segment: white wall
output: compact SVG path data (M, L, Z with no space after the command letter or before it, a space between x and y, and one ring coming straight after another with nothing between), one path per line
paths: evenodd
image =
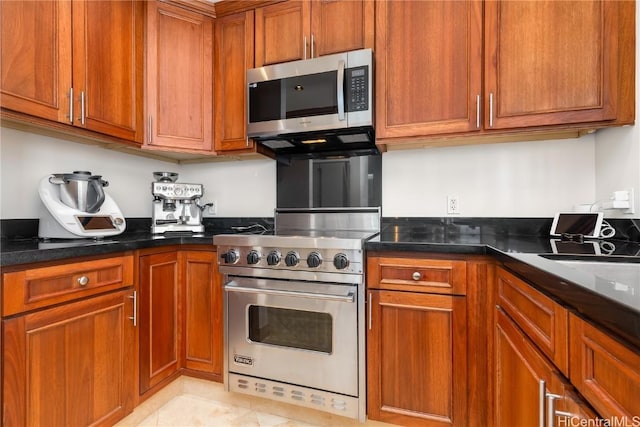
M118 204L126 217L151 217L151 197L150 190L153 171L171 171L180 173L180 181L204 183L205 187L203 202L216 199L219 205L218 216L272 216L275 203L275 163L269 160L183 165L140 157L98 147L81 144L2 127L0 131L0 219L37 218L41 204L37 192L39 181L50 173L65 173L77 170L86 170L102 175L110 184L106 189Z
M447 195L458 195L460 216L497 217L551 217L556 211L571 210L575 204L593 203L595 197L594 146L593 136L589 135L577 139L510 143L389 152L383 155L383 216L446 216Z

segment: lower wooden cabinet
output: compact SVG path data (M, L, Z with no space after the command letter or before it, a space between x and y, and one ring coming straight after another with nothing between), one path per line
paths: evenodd
M181 274L181 283L183 298L183 331L184 365L186 369L210 374L218 381L222 382L223 328L223 298L221 285L217 267L217 253L209 251L182 251L179 255Z
M135 340L133 290L128 289L86 299L30 313L3 321L3 426L110 426L133 410L135 393L134 373L135 369Z
M165 379L177 374L182 364L180 347L181 349L180 295L178 251L171 251L146 255L139 257L139 317L140 355L139 390L140 396Z
M178 246L153 252L143 251L139 257L139 325L140 329L139 392L141 396L148 392L152 393L183 371L217 381L222 381L223 329L222 290L218 273L216 253L209 247L204 250L179 250Z
M570 317L570 346L571 356L570 363L571 381L581 393L603 417L609 419L626 420L629 426L633 423L640 424L640 352L635 351L615 340L602 331L572 313Z
M494 355L492 374L493 396L488 397L492 410L493 421L489 424L497 426L532 426L540 427L590 425L598 421L598 415L590 405L591 399L583 399L579 392L581 387L573 378L581 356L572 348L568 348L569 337L580 331L568 321L574 315L569 315L566 309L542 294L527 283L504 269L497 267L496 282L496 307L492 309L494 317L493 345ZM571 381L564 373L571 371ZM571 367L566 366L567 360L571 361Z
M368 334L368 416L372 419L404 425L442 426L447 425L466 425L467 395L466 301L464 296L456 296L377 290L371 290L368 295L371 313Z
M457 426L468 425L470 421L468 391L475 379L470 379L478 366L474 363L468 368L469 359L467 355L468 335L474 335L476 330L468 327L467 291L476 296L476 278L469 280L468 270L475 271L465 259L446 259L433 254L427 258L422 254L370 254L367 260L367 295L369 316L367 330L367 378L368 382L367 413L370 419L404 425L439 426Z

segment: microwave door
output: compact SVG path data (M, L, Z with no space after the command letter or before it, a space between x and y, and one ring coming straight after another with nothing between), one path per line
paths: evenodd
M324 72L308 75L295 76L284 80L284 98L286 119L305 118L312 118L316 116L333 115L338 113L337 85L337 71Z

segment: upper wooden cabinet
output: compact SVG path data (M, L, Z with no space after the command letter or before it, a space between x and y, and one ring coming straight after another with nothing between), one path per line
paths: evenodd
M522 132L565 129L583 129L632 123L635 117L634 8L634 1L471 1L461 2L435 2L409 1L376 3L376 134L386 144L402 138L504 134L506 130Z
M371 0L292 0L255 9L255 67L296 60L369 47L373 47L373 21L374 5Z
M132 141L142 142L144 7L140 1L113 1L45 1L39 2L23 1L1 2L0 7L2 30L2 107L23 113L80 127Z
M246 70L254 67L254 11L248 11L222 17L216 20L215 29L214 73L215 89L215 152L246 150L253 151L254 142L247 137L247 97Z
M376 75L376 138L391 138L470 131L479 129L479 98L481 94L482 34L482 1L451 2L443 1L384 1L376 3L376 28L375 53Z
M160 1L148 1L147 6L147 78L146 87L147 135L145 139L145 148L201 152L213 149L213 19L207 16L189 11Z
M604 1L486 1L485 6L485 105L489 108L483 123L487 129L496 129L611 120L616 118L618 74L618 2Z

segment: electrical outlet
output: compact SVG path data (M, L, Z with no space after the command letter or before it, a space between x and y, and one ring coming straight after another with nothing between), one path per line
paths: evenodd
M208 202L212 204L211 205L207 207L206 213L213 216L217 214L217 201L215 200L211 201L213 202Z
M459 200L457 195L450 195L448 196L447 197L447 213L450 214L458 214L460 213L459 204Z

